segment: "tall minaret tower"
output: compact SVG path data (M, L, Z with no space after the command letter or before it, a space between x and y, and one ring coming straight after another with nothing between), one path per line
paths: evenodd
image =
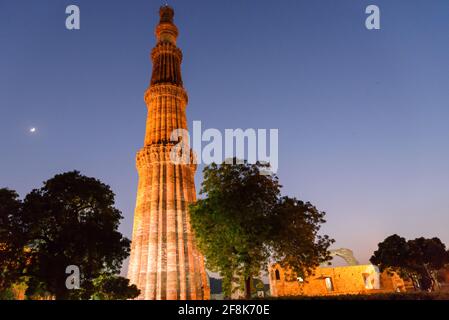
M155 30L157 42L151 53L153 68L150 86L144 95L148 111L144 147L137 153L136 162L139 178L128 277L141 291L140 299L165 299L172 300L209 299L210 293L203 258L196 249L187 206L196 199L194 176L196 169L195 164L177 164L171 160L170 153L176 143L169 140L174 129L187 129L186 108L188 97L183 85L181 74L182 51L176 46L178 30L173 22L174 12L170 6L162 6L160 10L160 21Z

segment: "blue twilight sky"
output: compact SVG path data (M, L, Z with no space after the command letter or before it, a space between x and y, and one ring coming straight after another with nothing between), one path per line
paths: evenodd
M438 236L449 245L449 0L322 0L286 1L238 0L171 1L180 33L178 44L184 53L183 74L190 101L187 111L189 122L201 119L204 128L279 128L279 174L284 193L310 201L329 215L324 231L337 240L335 246L352 248L360 262L367 262L378 242L394 232L411 239L420 236ZM143 145L146 113L143 94L149 82L151 67L149 52L155 43L153 31L158 19L158 8L164 1L139 0L127 1L0 0L0 186L16 189L22 197L55 174L75 169L110 184L117 195L117 204L125 216L121 229L130 238L137 182L134 153ZM364 25L366 6L375 3L381 8L381 31L368 31ZM81 31L65 30L65 7L75 3L81 8ZM37 133L30 134L29 127L37 127ZM200 169L197 175L197 189L201 181Z

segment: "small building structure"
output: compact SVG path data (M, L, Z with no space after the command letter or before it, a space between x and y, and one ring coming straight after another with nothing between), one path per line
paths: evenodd
M282 268L278 263L270 266L269 272L270 292L273 297L300 296L326 296L349 295L400 292L408 291L404 281L398 274L385 271L381 273L377 267L371 264L363 265L353 265L334 267L319 267L314 270L313 274L304 279L295 275L291 270Z

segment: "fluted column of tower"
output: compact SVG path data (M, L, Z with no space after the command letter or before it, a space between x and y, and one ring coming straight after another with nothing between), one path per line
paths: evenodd
M190 225L188 205L196 199L194 176L196 169L194 164L177 164L171 161L170 153L176 143L169 140L174 129L187 129L186 115L185 111L188 100L187 94L183 87L181 72L182 51L176 46L178 30L173 22L174 12L172 8L165 6L160 8L160 21L155 30L157 43L151 53L153 68L151 82L145 96L148 112L144 147L137 153L136 162L139 178L128 277L141 291L140 299L151 300L155 299L164 300L209 299L210 295L208 282L203 258L196 249L194 238Z

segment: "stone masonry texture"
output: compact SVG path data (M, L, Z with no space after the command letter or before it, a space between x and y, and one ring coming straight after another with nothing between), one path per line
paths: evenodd
M177 142L173 142L170 138L173 131L177 129L187 129L186 110L188 97L183 85L181 73L182 52L176 45L178 30L173 22L174 12L168 5L160 8L160 21L155 30L157 42L151 53L153 68L150 86L145 93L145 100L148 111L144 147L137 153L136 164L139 176L128 277L142 291L138 299L147 300L186 300L209 299L210 294L204 259L195 246L194 234L191 229L188 205L196 200L196 194L194 180L196 165L191 162L178 164L171 160L170 154Z

